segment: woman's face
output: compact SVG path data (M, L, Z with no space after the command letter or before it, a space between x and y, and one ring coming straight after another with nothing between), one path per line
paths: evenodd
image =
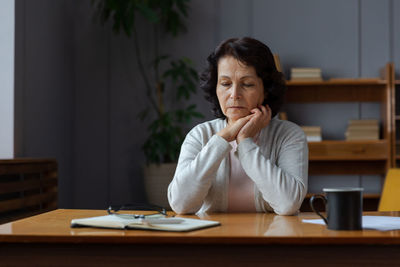
M224 115L228 118L228 123L234 122L237 120L250 114L252 109L263 103L264 99L264 89L262 79L257 76L255 68L252 66L248 66L231 56L225 56L220 59L218 63L218 78L216 91L220 106Z

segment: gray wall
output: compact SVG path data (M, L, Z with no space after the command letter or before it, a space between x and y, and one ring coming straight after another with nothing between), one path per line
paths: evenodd
M44 0L37 1L17 0L16 13L16 138L17 156L56 157L60 165L60 203L62 207L91 208L104 208L110 203L125 203L145 200L141 168L145 162L141 147L146 137L145 125L138 120L137 114L144 105L145 98L142 81L138 73L132 41L122 36L113 36L109 25L102 27L93 23L90 1ZM400 13L400 2L391 0L334 0L289 0L273 1L251 0L220 0L210 1L192 0L188 27L188 33L174 40L166 39L162 41L162 48L177 56L190 56L200 71L204 66L205 58L220 41L228 37L248 35L259 39L269 45L274 53L279 53L286 75L291 67L297 66L322 68L324 77L376 77L386 62L393 61L400 65L400 19L395 15ZM378 104L344 103L326 104L316 103L304 105L293 104L286 107L290 119L300 124L322 125L324 138L342 139L348 118L380 117ZM310 192L317 192L324 186L335 185L362 185L370 192L379 192L381 185L380 176L315 176L310 178ZM212 118L209 104L203 100L201 91L194 100L208 120ZM142 44L151 44L152 37L143 25L140 30ZM149 59L150 51L148 45L143 54Z
M0 91L0 158L12 158L14 155L14 148L13 144L14 136L14 83L13 79L14 75L14 20L15 22L14 13L14 0L6 0L2 2L2 7L0 10L0 86L1 84Z
M29 1L22 1L16 0L15 45L15 157L24 157L56 158L59 164L59 202L62 207L71 207L73 203L74 166L72 166L74 155L80 151L74 151L74 142L73 137L75 108L74 93L75 88L74 65L74 42L72 36L72 26L73 18L66 1L49 1L45 0Z

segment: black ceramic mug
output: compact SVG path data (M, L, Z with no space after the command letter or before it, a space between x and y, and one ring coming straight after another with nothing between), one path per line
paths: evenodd
M313 195L310 200L310 205L313 211L323 219L329 229L334 230L362 230L362 196L363 188L324 188L322 191L326 193L326 197L322 195ZM314 201L319 198L323 200L326 208L327 217L325 217L314 208Z

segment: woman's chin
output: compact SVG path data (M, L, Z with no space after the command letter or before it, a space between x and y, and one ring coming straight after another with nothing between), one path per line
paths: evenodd
M229 121L233 121L233 122L239 119L248 116L246 115L250 115L250 112L249 114L246 110L246 112L242 112L240 113L236 112L233 114L227 114L227 117Z

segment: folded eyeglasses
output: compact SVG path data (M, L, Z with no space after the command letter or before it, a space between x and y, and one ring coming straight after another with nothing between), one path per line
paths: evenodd
M149 216L153 217L157 215L160 216L168 216L165 208L156 205L150 204L127 204L123 205L111 205L107 210L108 214L113 215L122 215L132 217L136 219L142 219L148 216ZM144 214L122 214L118 212L123 210L142 211L153 211L156 213Z

